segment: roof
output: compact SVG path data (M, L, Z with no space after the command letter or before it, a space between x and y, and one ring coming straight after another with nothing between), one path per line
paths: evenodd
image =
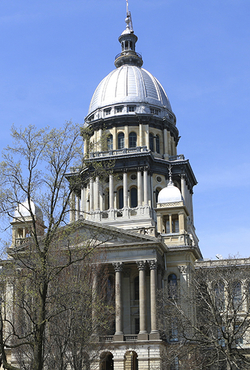
M172 111L171 105L164 89L160 83L151 73L144 69L133 65L125 64L109 73L98 85L92 97L89 108L88 116L92 114L97 110L115 105L130 104L135 104L142 108L137 112L144 113L150 113L150 105L161 110L164 116L168 116L167 111ZM116 113L114 110L111 115Z

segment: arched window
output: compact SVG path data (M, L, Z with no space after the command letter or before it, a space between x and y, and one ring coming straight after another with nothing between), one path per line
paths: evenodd
M224 284L221 282L217 282L214 287L215 301L215 306L216 306L219 311L220 309L220 311L224 309L225 300L224 295Z
M172 362L170 366L170 370L179 370L179 362L178 357L175 357L174 361Z
M102 353L100 357L100 369L103 370L113 370L114 367L113 362L113 355L109 352L104 352L106 353Z
M118 135L118 149L123 149L124 147L124 133L120 132Z
M160 153L160 140L159 135L156 135L156 152L159 153Z
M178 340L178 321L177 317L171 317L171 320L169 330L169 338L170 342L177 342Z
M123 188L120 188L118 192L118 204L119 202L118 207L120 209L122 209L124 205L123 200Z
M127 351L125 355L125 369L136 370L138 370L138 357L136 352L132 351Z
M107 138L107 149L109 150L113 150L113 136L111 133Z
M134 283L134 300L139 300L139 276L137 276L136 278L135 276Z
M131 132L129 135L129 148L133 148L137 146L137 134L135 132Z
M232 290L233 308L235 309L239 309L242 303L242 299L241 284L240 282L235 282L233 285Z
M177 276L174 274L170 274L168 277L168 292L169 298L177 298Z
M150 133L149 136L149 148L153 153L154 151L154 137L152 133Z
M130 202L131 208L133 208L137 207L138 203L137 194L137 188L133 187L132 189L131 187L130 194Z

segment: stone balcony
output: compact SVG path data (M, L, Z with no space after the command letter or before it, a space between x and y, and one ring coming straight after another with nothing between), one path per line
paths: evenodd
M148 146L137 146L139 147L132 148L114 149L116 150L103 151L93 152L89 154L89 158L91 159L96 158L108 157L113 156L121 156L142 153L151 153L151 150L146 147ZM168 156L168 158L164 158L169 161L184 160L185 158L183 154L179 154L181 155L176 155ZM161 158L162 156L158 153L153 153L155 156Z

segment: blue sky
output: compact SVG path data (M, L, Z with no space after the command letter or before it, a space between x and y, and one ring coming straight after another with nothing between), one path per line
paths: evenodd
M194 211L196 229L204 257L213 258L219 253L225 257L229 255L249 256L250 224L250 148L249 144L250 94L250 0L245 0L130 0L129 5L132 15L135 33L139 38L136 50L142 54L145 68L158 78L168 94L181 136L177 152L189 158L199 184L194 189ZM125 28L126 0L1 0L0 5L0 77L0 149L10 143L10 129L12 122L19 127L34 124L38 127L48 126L59 127L66 120L83 123L91 97L97 85L114 67L114 56L121 51L117 38Z

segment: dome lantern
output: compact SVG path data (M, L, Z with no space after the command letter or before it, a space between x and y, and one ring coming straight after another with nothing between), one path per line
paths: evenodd
M118 39L121 44L122 52L117 55L115 59L115 63L114 63L117 68L125 64L133 65L139 67L143 66L143 61L141 55L135 51L135 45L138 39L138 38L134 33L133 29L131 12L128 9L128 1L127 4L127 16L125 20L126 24L126 28L122 33Z

